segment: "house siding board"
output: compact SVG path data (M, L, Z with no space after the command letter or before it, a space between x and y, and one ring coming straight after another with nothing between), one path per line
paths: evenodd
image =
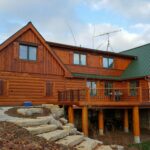
M24 101L31 101L35 104L50 103L57 103L58 97L58 91L60 91L64 90L65 87L64 78L59 76L50 75L44 76L46 75L41 76L36 74L16 73L8 72L1 72L0 74L0 78L1 80L5 80L5 94L2 95L4 96L0 96L0 105L16 104L17 105L23 104ZM46 82L48 81L56 85L54 86L53 87L53 95L51 92L50 95L46 96Z

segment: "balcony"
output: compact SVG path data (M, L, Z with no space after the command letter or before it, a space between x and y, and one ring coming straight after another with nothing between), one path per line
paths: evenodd
M140 88L129 89L125 88L101 89L89 89L89 88L73 90L71 89L63 91L59 91L58 94L58 100L60 104L68 105L72 105L85 106L83 105L94 106L111 107L116 106L120 107L131 106L139 105L144 106L150 105L150 89L146 89L139 87Z

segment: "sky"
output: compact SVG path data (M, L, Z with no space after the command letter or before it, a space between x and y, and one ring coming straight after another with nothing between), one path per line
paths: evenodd
M91 48L99 50L106 50L107 44L107 36L97 36L105 33L115 31L120 31L110 35L110 44L109 51L117 52L150 43L150 0L0 0L0 43L1 43L25 25L30 21L31 21L44 38L48 41L73 45Z

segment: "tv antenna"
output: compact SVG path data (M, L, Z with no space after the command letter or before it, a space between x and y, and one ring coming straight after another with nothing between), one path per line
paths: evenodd
M72 35L75 46L77 45L76 39L73 31L71 27L67 21L66 23L71 34Z
M107 36L107 50L106 48L107 52L110 46L111 48L110 41L110 34L117 33L115 32L120 32L122 30L113 30L115 31L108 32L101 34L100 34L94 37L105 36Z

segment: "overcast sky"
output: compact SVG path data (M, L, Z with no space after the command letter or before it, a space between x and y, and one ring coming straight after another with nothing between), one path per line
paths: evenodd
M135 47L144 44L150 43L150 0L0 0L0 43L1 43L10 36L25 25L30 21L34 24L37 29L43 36L46 40L56 42L74 45L85 47L94 48L102 50L106 50L107 40L107 36L96 37L94 38L92 37L103 33L121 29L121 32L118 32L111 35L110 40L111 47L110 50L115 52ZM75 41L73 37L72 32L74 33ZM94 46L93 44L92 39L94 39Z

